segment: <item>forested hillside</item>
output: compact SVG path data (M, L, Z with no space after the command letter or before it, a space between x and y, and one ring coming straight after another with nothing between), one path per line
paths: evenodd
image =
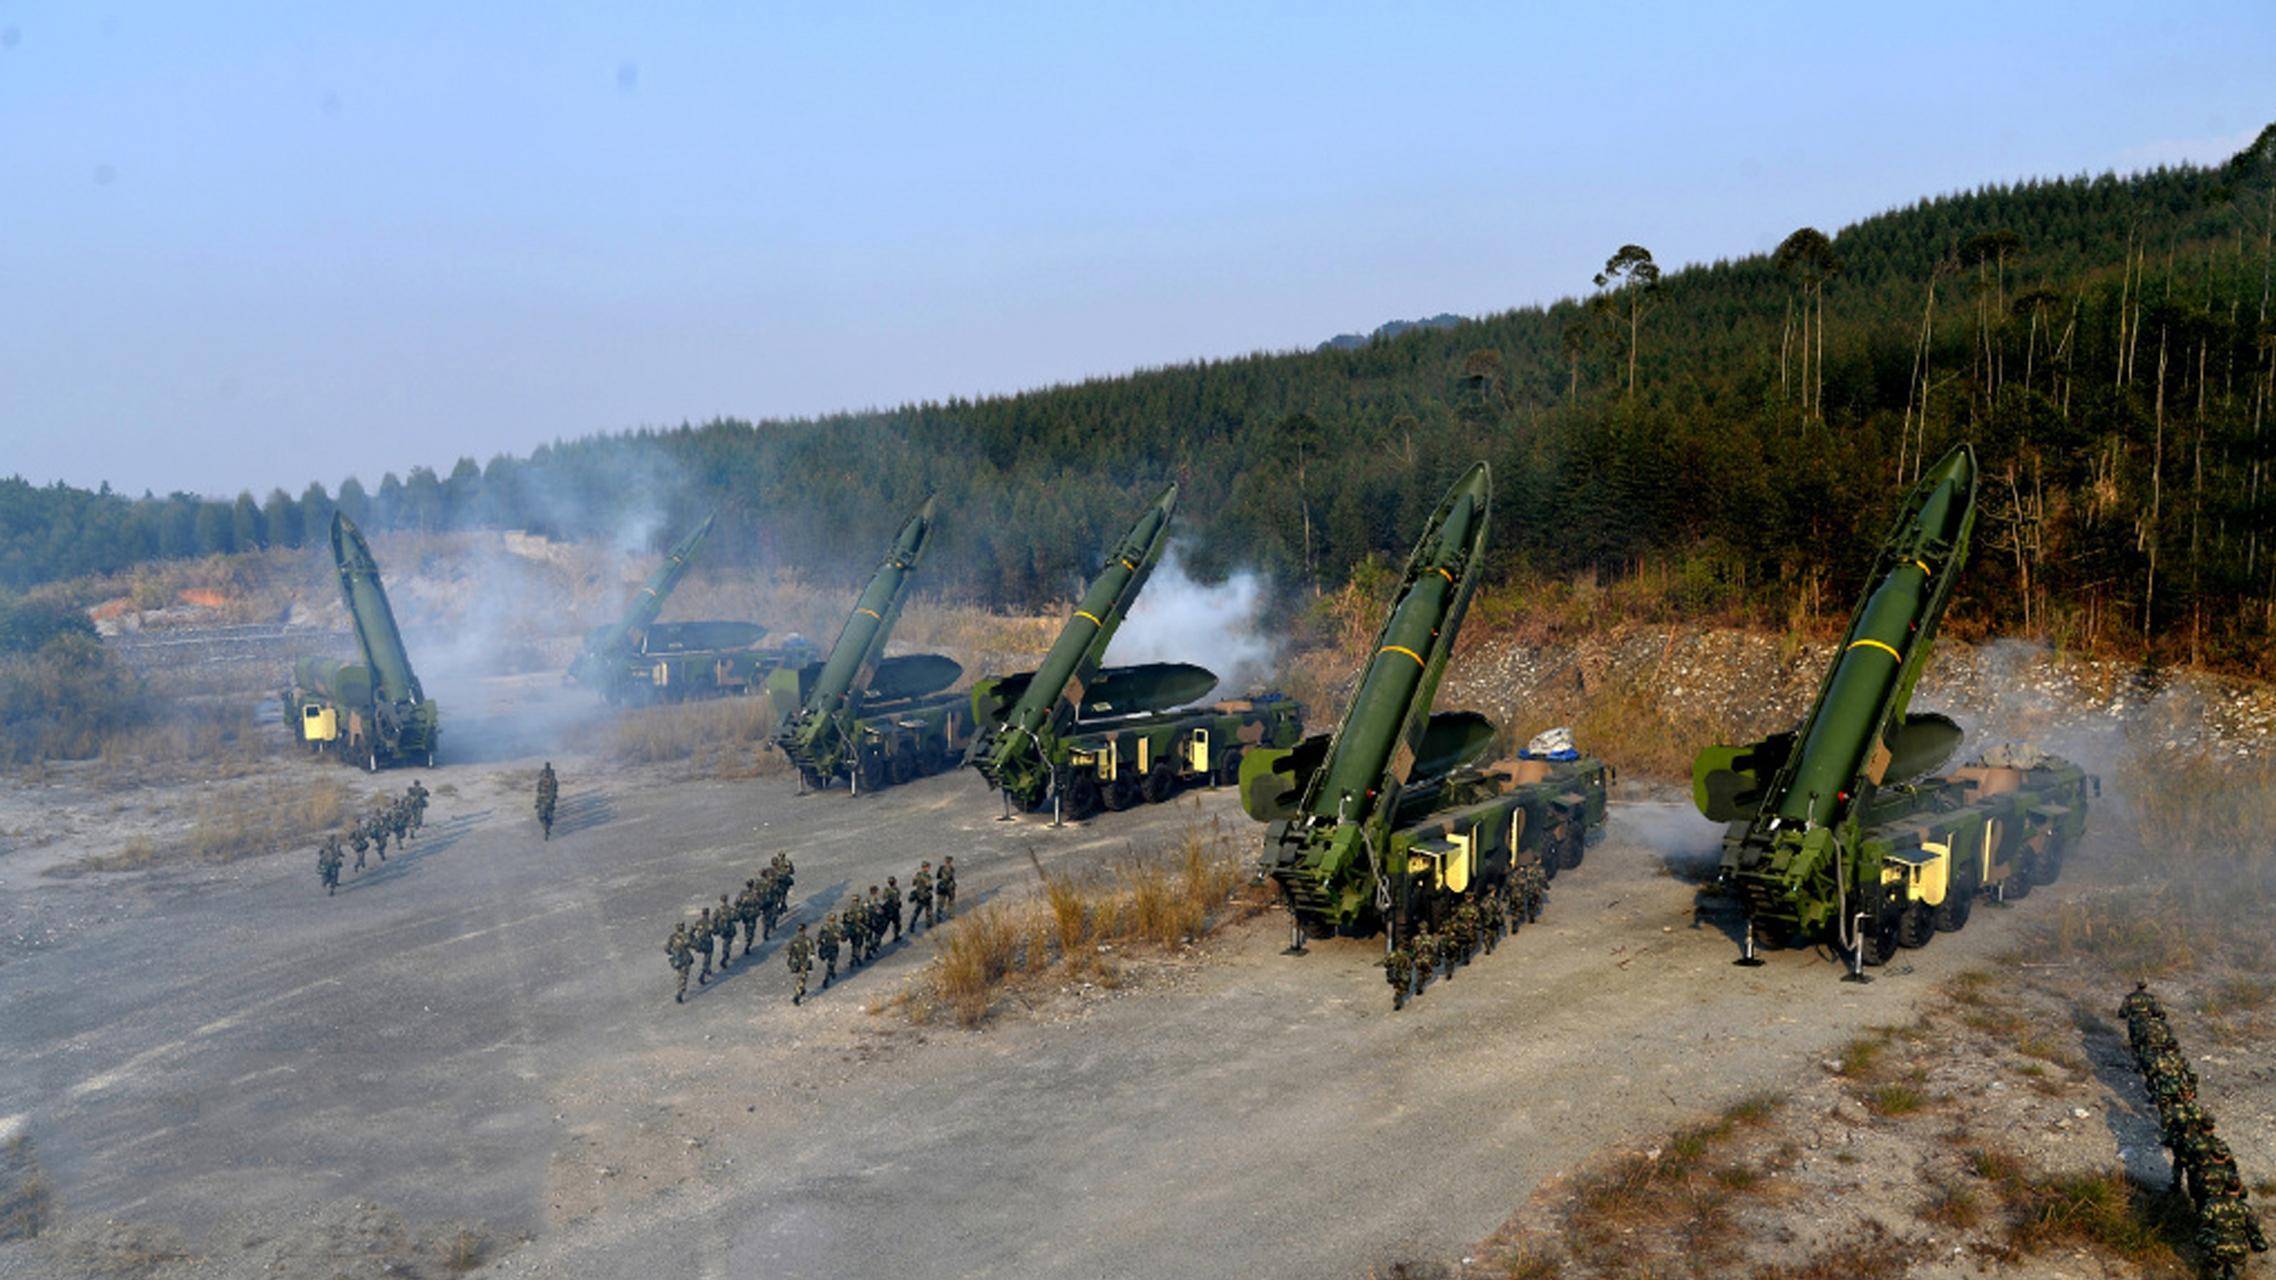
M1195 363L1005 397L787 422L731 422L583 439L450 469L219 502L0 484L0 582L15 587L161 558L299 541L321 530L335 502L376 527L498 524L584 537L648 529L655 540L708 504L723 515L705 556L808 565L826 577L859 572L905 511L936 489L946 512L927 573L931 586L1010 606L1064 595L1147 489L1170 477L1186 485L1182 519L1200 572L1260 567L1293 592L1334 587L1371 553L1398 556L1445 483L1480 456L1496 469L1498 575L1529 582L1585 575L1606 583L1648 570L1676 610L1782 618L1797 606L1842 612L1895 496L1927 456L1972 439L1984 465L1979 550L1954 622L2168 660L2259 665L2276 609L2276 506L2263 491L2276 372L2271 233L2276 230L2276 125L2227 166L2020 183L1927 200L1825 235L1801 228L1776 253L1660 274L1646 247L1607 243L1608 263L1573 264L1581 297L1445 328L1417 327L1355 347Z

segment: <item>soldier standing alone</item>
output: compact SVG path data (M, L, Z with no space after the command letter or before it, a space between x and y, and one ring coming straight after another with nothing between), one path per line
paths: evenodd
M541 824L544 839L549 841L554 820L559 789L557 776L551 762L547 761L543 766L537 780L535 805L537 817Z
M936 878L935 888L938 901L938 916L942 921L951 918L956 894L956 882L952 855L944 857Z
M813 943L807 933L807 926L802 922L786 947L787 963L796 978L796 989L793 999L794 1005L801 1004L806 993L808 978L813 966Z
M336 894L343 857L339 838L336 832L328 835L318 851L318 865L321 883L329 896Z
M684 1003L685 989L693 962L693 955L686 922L682 921L676 925L665 947L669 963L677 975L676 1003Z

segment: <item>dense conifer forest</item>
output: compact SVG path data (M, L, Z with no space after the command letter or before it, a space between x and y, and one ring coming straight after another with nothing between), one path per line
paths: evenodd
M808 568L824 579L860 573L898 520L931 490L946 512L926 573L930 586L1009 608L1064 597L1149 488L1178 479L1190 560L1201 574L1259 568L1292 594L1336 588L1371 556L1396 558L1451 477L1482 456L1496 468L1496 576L1517 585L1648 580L1673 612L1780 620L1800 611L1843 611L1895 498L1924 462L1958 441L1974 441L1984 469L1977 556L1954 615L1966 625L2109 653L2258 667L2276 618L2276 299L2276 125L2227 165L2016 183L1930 199L1827 233L1799 228L1774 253L1668 271L1609 229L1605 264L1575 263L1575 298L1445 327L1404 327L1361 343L1180 365L1014 395L793 421L724 421L571 440L515 456L227 501L0 482L0 586L17 589L148 561L316 541L336 505L374 529L503 526L581 538L645 529L658 547L704 506L723 516L705 556Z

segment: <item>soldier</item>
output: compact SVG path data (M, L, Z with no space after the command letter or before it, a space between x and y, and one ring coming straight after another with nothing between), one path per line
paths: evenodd
M406 803L399 801L390 805L387 812L388 825L399 846L407 845L411 826L410 820L409 807Z
M873 961L882 942L885 929L885 908L880 899L879 887L873 884L869 888L868 898L864 907L867 914L866 929L868 947L866 955Z
M359 822L350 827L349 843L356 855L353 870L360 872L366 865L365 855L369 847L369 837L364 825Z
M1490 956L1495 950L1501 935L1505 913L1500 903L1501 892L1497 887L1484 890L1476 911L1476 915L1484 948Z
M1538 920L1545 905L1548 888L1547 876L1538 859L1528 862L1521 867L1522 913L1525 922L1530 923Z
M2162 1018L2162 1011L2155 996L2148 990L2146 981L2137 981L2136 988L2122 1000L2121 1014L2130 1026L2139 1019L2153 1016Z
M677 923L665 947L669 963L677 975L676 1003L684 1003L685 991L690 970L693 965L693 950L686 921Z
M1406 943L1398 943L1390 948L1381 962L1386 972L1386 981L1392 986L1394 1011L1402 1010L1411 990L1414 974L1414 958Z
M897 878L889 875L883 898L886 919L890 926L892 935L891 941L896 943L900 940L903 923L903 916L901 892L897 882Z
M2207 1266L2207 1274L2229 1280L2241 1276L2248 1260L2247 1250L2264 1253L2269 1246L2257 1220L2244 1201L2232 1199L2216 1200L2201 1211L2195 1242Z
M824 967L822 987L825 991L835 977L842 933L837 913L833 912L827 915L816 939L817 952Z
M1475 931L1468 901L1464 899L1449 914L1442 948L1447 954L1449 980L1455 969L1468 963L1475 949Z
M414 828L422 827L429 800L430 793L416 777L407 790L412 803Z
M786 900L794 886L795 878L795 866L788 852L777 852L770 865L776 870L781 881L781 892Z
M389 836L389 828L379 815L373 814L367 821L378 859L383 864L386 860L386 849Z
M535 807L543 832L543 838L548 841L554 821L558 795L558 779L551 762L547 761L543 766L537 780Z
M737 917L727 894L723 893L719 897L719 906L713 910L713 930L719 941L719 966L722 976L732 956L737 926Z
M856 892L836 914L839 919L846 946L848 973L862 962L866 936L864 915L860 896Z
M933 916L934 896L934 884L929 860L921 863L920 868L913 878L908 894L910 906L910 926L913 935L921 919L925 925L938 923Z
M778 863L761 876L759 886L760 893L759 902L762 928L761 933L762 940L768 939L786 911L791 875Z
M801 1004L807 989L808 976L813 966L813 941L807 936L807 926L802 922L786 947L788 967L796 977L796 989L793 999L794 1005Z
M952 856L944 856L935 881L935 888L938 904L938 918L945 921L952 916L956 893L956 880Z
M1438 974L1441 951L1439 940L1426 921L1419 924L1411 944L1414 970L1416 977L1416 994L1420 994Z
M713 928L708 907L701 910L692 931L691 941L701 957L702 965L698 980L698 986L707 984L712 971L713 943Z
M318 865L320 881L328 896L336 895L343 858L339 836L336 832L327 835L318 852Z
M761 910L761 896L756 877L747 880L736 901L736 914L743 930L743 943L746 956L752 950L759 925Z

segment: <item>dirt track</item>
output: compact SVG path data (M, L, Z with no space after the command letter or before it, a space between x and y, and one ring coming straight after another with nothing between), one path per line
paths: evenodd
M1112 999L1065 998L983 1033L923 1031L867 1011L923 959L922 940L798 1010L772 948L677 1008L660 945L673 920L793 848L806 910L946 852L956 853L968 903L1031 881L1026 855L1075 866L1213 819L1244 825L1228 791L1061 831L998 821L976 778L955 775L868 797L793 797L784 781L668 782L668 770L617 774L563 754L564 829L542 845L527 814L525 760L443 768L426 838L326 901L302 855L209 869L43 878L20 852L0 859L0 1114L34 1138L65 1226L108 1218L178 1228L203 1256L185 1275L255 1274L281 1256L313 1268L343 1246L322 1231L349 1200L381 1206L416 1224L474 1218L498 1238L535 1237L494 1265L503 1274L1352 1276L1385 1259L1445 1255L1486 1234L1543 1178L1602 1147L1789 1078L1859 1026L1901 1020L1938 977L2010 944L2013 917L1992 913L1861 988L1802 953L1740 971L1719 921L1694 924L1693 886L1668 872L1670 847L1706 852L1715 834L1673 804L1624 804L1585 866L1558 879L1546 920L1393 1016L1368 942L1331 943L1285 958L1276 920L1234 930L1204 963L1172 966ZM0 1247L0 1276L66 1273L44 1243ZM17 790L0 797L0 830L56 798Z

